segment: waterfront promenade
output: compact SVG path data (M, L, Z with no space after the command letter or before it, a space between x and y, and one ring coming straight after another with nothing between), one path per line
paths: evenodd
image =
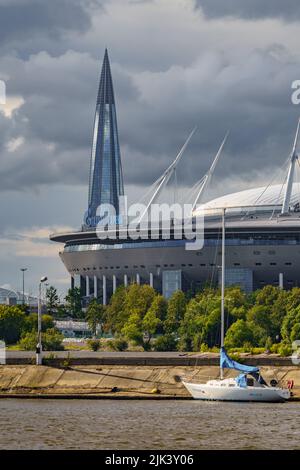
M179 365L188 366L219 366L219 353L165 352L138 352L124 351L120 352L100 351L96 352L85 350L74 350L72 351L63 351L43 352L43 358L52 365L58 365L68 359L72 365L162 365L171 365L175 366ZM244 353L240 355L244 364L263 366L291 366L293 365L290 357L281 357L276 354L267 354L253 355ZM35 359L35 351L6 351L6 363L9 365L33 364Z

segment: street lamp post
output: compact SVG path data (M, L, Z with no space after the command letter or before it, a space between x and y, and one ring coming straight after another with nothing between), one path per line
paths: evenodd
M22 287L23 303L24 306L25 302L25 294L24 290L25 282L24 284L25 270L26 272L28 268L20 268L20 269L22 272Z
M38 340L36 348L36 365L42 365L42 304L41 297L42 283L46 282L48 277L44 276L40 279L38 297Z

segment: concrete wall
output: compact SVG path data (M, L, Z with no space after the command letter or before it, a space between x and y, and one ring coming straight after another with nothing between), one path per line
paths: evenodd
M76 366L65 368L42 366L7 366L0 366L0 397L60 397L65 398L69 397L128 398L191 398L180 380L180 376L192 381L205 381L219 377L219 370L217 366L203 366L199 367L181 366L92 366ZM295 383L294 391L295 397L300 399L300 368L283 366L284 367L266 366L261 368L262 374L267 382L274 378L286 385L287 380L293 379ZM226 377L235 376L234 371L226 371ZM116 387L118 391L112 391Z

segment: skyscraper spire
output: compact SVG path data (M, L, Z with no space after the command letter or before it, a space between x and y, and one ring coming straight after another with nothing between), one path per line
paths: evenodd
M85 216L85 224L88 226L96 226L98 222L97 211L98 207L103 204L111 204L115 209L116 216L120 216L120 210L119 197L124 194L121 160L118 136L117 122L113 86L109 59L107 49L105 51L97 97L90 165L89 187L88 210Z

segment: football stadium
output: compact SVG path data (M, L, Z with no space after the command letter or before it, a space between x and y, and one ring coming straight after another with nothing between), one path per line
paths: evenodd
M220 280L222 221L222 210L226 215L226 260L225 285L240 285L245 291L250 292L267 284L289 289L300 284L300 223L299 186L295 179L296 166L298 162L297 147L299 123L291 152L286 162L286 176L282 184L273 184L229 194L201 203L204 194L213 174L228 136L226 135L208 171L192 188L193 197L189 216L179 216L169 213L170 230L164 230L164 221L159 217L154 230L149 225L149 213L172 176L195 130L191 132L176 158L152 186L147 201L136 225L138 236L130 236L127 225L131 222L124 208L124 188L113 84L108 54L106 49L101 74L96 106L90 164L88 207L83 224L77 232L52 234L49 239L62 244L61 258L71 277L71 286L80 287L85 300L95 297L106 304L118 286L133 283L148 283L168 298L175 290L194 291L206 285L218 285ZM116 230L111 230L105 222L113 215L108 208L112 208ZM196 224L199 218L201 227Z

